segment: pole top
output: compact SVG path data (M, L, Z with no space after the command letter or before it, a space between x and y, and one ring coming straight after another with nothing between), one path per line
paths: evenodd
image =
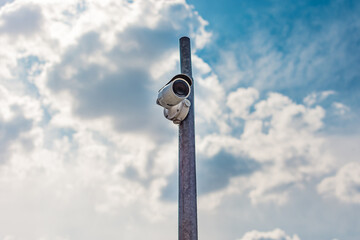
M184 36L179 39L181 40L189 40L191 39L187 36Z

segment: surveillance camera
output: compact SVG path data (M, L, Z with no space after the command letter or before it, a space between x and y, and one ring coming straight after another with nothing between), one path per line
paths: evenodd
M178 74L171 79L166 85L159 90L158 97L156 103L164 108L164 115L167 119L172 120L175 124L179 124L187 115L191 104L189 100L186 99L189 95L191 91L192 79L188 76L184 74Z
M168 109L180 103L180 102L188 97L191 91L191 86L192 82L191 78L184 74L179 74L175 76L174 76L166 85L159 90L157 101L157 104L167 109Z

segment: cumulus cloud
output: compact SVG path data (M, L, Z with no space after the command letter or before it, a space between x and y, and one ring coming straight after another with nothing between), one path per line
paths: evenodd
M5 9L1 9L0 31L0 35L5 35L13 37L27 36L34 34L40 30L42 26L43 21L42 17L41 8L36 5L29 4L27 5L18 5L14 8L10 5Z
M247 233L241 238L237 240L300 240L300 238L295 234L292 236L287 235L283 230L277 228L272 231L266 232L262 232L255 230Z
M352 162L343 166L334 176L328 177L322 180L320 184L318 185L317 189L319 193L325 196L331 196L335 197L341 201L347 203L360 203L360 163L356 162Z
M70 18L75 24L74 28L79 30L73 33L73 38L77 39L75 43L69 45L60 56L61 61L51 66L45 74L47 87L54 93L61 93L66 92L72 99L69 106L71 112L79 117L87 119L94 119L104 117L109 117L117 130L124 131L145 131L158 138L161 129L164 129L158 109L154 104L153 92L157 91L172 73L176 71L176 65L172 63L168 64L173 67L165 72L156 65L167 59L176 62L173 54L178 52L177 41L180 33L188 33L194 37L194 47L198 46L197 42L202 35L196 33L197 29L204 28L206 22L189 9L187 5L180 1L172 1L161 4L157 3L148 8L150 1L118 3L120 12L127 8L136 16L141 15L143 19L129 17L133 15L129 13L123 15L117 14L116 22L110 18L112 9L108 8L97 8L97 3L90 2L85 5L84 10L76 21ZM94 23L83 23L93 18L94 13L101 17ZM180 20L189 21L189 25L180 24ZM172 20L168 22L169 14ZM156 67L157 73L152 70ZM205 34L204 29L200 32Z
M4 230L2 237L10 239L111 239L116 238L139 239L143 238L166 239L176 231L176 171L177 159L176 128L163 118L161 108L155 105L156 92L173 74L178 73L178 37L188 34L192 40L194 75L196 92L195 105L197 130L200 209L213 209L221 203L222 198L236 194L247 194L253 204L272 202L282 204L289 201L291 189L328 172L331 167L331 157L323 146L324 139L316 134L322 129L325 110L315 102L331 95L331 91L307 100L308 104L297 103L284 94L273 92L265 95L261 79L267 80L275 73L285 76L281 70L281 54L270 51L270 55L253 61L250 54L239 62L256 66L249 72L239 70L235 64L239 60L234 53L225 65L238 73L234 79L224 77L225 68L217 74L197 53L211 38L211 32L206 30L207 22L183 0L160 1L150 0L128 1L62 1L0 1L0 57L2 61L0 68L0 190L0 224ZM258 235L277 236L294 240L280 230ZM237 87L239 82L255 80L256 87ZM290 62L288 72L293 73ZM140 224L143 231L137 231Z
M246 119L249 114L249 109L259 97L259 93L256 89L252 88L248 88L246 89L242 88L238 88L237 91L233 92L230 93L227 99L227 106L231 109L233 116Z
M2 61L0 68L0 142L1 146L0 187L3 194L0 201L2 234L8 234L6 238L23 239L95 239L121 237L141 239L145 236L157 239L167 238L175 222L164 220L168 216L175 216L176 207L173 202L162 202L161 198L168 176L174 173L177 162L176 129L162 117L162 109L155 104L156 92L173 74L178 73L178 38L187 34L192 40L194 53L208 41L212 34L205 29L207 24L185 1L168 1L51 1L9 2L0 8L0 42L3 46L0 54ZM147 223L141 233L135 228L140 222ZM154 231L154 226L168 226L166 231ZM121 228L109 223L109 219Z
M250 34L220 51L215 69L226 97L221 104L227 108L217 113L227 120L228 132L219 133L215 131L208 135L199 137L198 151L209 159L224 151L231 154L241 162L244 157L260 164L262 170L254 171L245 178L241 174L229 177L227 188L212 195L222 196L236 192L249 192L252 203L271 202L283 204L289 201L291 188L301 188L309 181L322 178L345 163L333 156L332 149L328 149L329 137L326 132L331 126L340 123L334 120L340 115L343 119L353 117L354 105L358 107L358 88L354 80L358 78L360 72L355 66L360 59L352 53L357 51L358 36L350 30L358 27L358 17L352 9L347 16L338 15L330 21L309 19L284 24L289 28L280 30L287 35L279 34L277 26L268 27L268 22L262 22L263 26L253 25L247 26ZM270 11L277 12L271 16L281 22L288 18L283 15L283 6L273 6ZM331 11L344 6L341 2L332 1L328 6ZM259 15L251 13L252 8L248 6L244 11L247 17L254 18ZM353 149L348 155L356 156ZM248 190L241 187L246 183ZM359 5L355 3L354 8L358 9ZM342 40L347 35L346 41Z
M6 4L10 2L13 2L15 0L0 0L0 7L1 7Z
M266 99L256 102L259 93L254 89L239 89L228 95L227 102L231 111L231 118L243 121L243 130L240 135L214 134L206 136L201 139L198 150L210 160L223 151L229 153L235 157L239 163L245 157L259 164L261 171L252 171L246 178L239 173L227 177L231 179L238 179L227 185L229 189L222 191L239 188L240 192L247 190L241 186L245 181L252 203L271 202L282 204L289 200L288 191L294 187L299 187L309 179L326 173L333 168L333 159L329 151L325 150L324 139L316 134L323 125L324 109L318 106L312 107L294 103L290 98L278 93L270 93ZM253 97L244 101L242 96L249 95ZM249 111L250 107L254 110Z
M197 174L199 180L198 181L202 188L199 189L199 194L203 194L226 188L230 182L231 178L237 176L247 176L260 169L260 165L258 163L251 159L236 157L228 153L224 152L220 152L205 161L200 160L198 165L198 169Z
M10 159L13 146L14 143L18 143L26 150L30 150L33 146L29 135L34 124L38 123L42 118L42 113L39 102L29 97L18 96L0 85L0 163L4 163Z

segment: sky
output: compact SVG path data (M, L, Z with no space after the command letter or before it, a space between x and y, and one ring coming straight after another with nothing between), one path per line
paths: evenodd
M311 0L297 1L275 0L226 0L222 1L188 0L0 0L0 240L53 240L146 239L177 240L178 152L178 126L163 117L162 108L155 104L158 90L179 72L179 37L188 36L191 40L195 103L197 184L198 198L198 225L199 239L216 240L358 240L360 235L360 110L360 2L347 0Z

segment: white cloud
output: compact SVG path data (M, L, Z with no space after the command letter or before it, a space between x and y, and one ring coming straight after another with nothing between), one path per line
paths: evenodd
M34 146L31 135L35 132L32 129L34 124L38 124L42 120L43 114L40 102L37 100L29 96L20 96L0 85L0 160L0 164L6 163L11 157L16 148L18 148L28 151L30 151Z
M224 51L220 52L220 59L219 64L215 66L216 72L218 73L219 77L221 77L223 85L228 89L235 86L239 83L245 82L246 80L246 73L247 72L240 69L239 70L237 57L234 51ZM242 60L247 63L252 60L248 57L244 59Z
M321 107L311 108L307 108L304 106L293 103L290 99L282 95L275 93L271 93L267 99L260 102L255 105L255 110L250 119L245 123L244 132L241 138L243 142L242 146L248 151L249 155L259 161L284 161L296 157L300 157L302 153L308 152L307 148L311 148L309 141L316 142L316 138L312 135L323 126L322 119L324 116L324 111Z
M240 159L246 156L262 164L261 170L253 172L244 182L248 188L244 190L240 183L236 186L244 192L248 191L253 203L272 202L283 204L290 200L289 190L295 187L300 188L310 181L317 181L347 162L342 156L335 156L334 149L349 148L344 146L329 147L331 140L328 134L329 126L340 123L334 121L334 115L344 116L348 117L352 112L350 103L355 104L356 88L353 82L359 75L358 69L352 64L358 61L358 56L353 54L358 49L353 43L358 41L358 36L353 35L351 29L358 27L358 17L352 9L347 16L337 17L331 21L321 20L315 24L319 27L313 33L305 22L296 22L289 32L284 28L289 35L285 37L254 25L247 36L223 48L220 52L215 69L224 91L228 97L222 104L229 108L217 113L227 118L228 132L213 132L206 136L199 137L198 148L199 152L208 158L212 158L224 150ZM343 5L334 1L329 7L335 9ZM356 156L356 150L351 149L346 155ZM281 12L276 12L279 21L283 21ZM249 94L249 89L253 89L259 94ZM242 179L243 176L232 176L231 179ZM269 91L274 91L266 97L262 97ZM341 36L349 36L345 42ZM284 8L277 6L272 6L278 10ZM222 189L223 196L227 190ZM279 89L283 94L277 93Z
M350 112L350 108L347 106L339 102L334 102L332 105L335 110L335 113L338 115L343 116Z
M210 75L205 77L195 76L196 81L195 86L195 109L197 116L196 122L196 126L198 130L201 134L212 132L229 132L230 129L227 123L227 117L223 110L224 110L224 105L225 93L223 88L222 88L218 78L214 73Z
M328 173L334 166L334 160L331 154L325 147L325 138L316 135L323 125L324 109L318 106L312 107L294 103L291 99L278 93L270 93L267 98L258 102L254 102L258 97L258 92L254 89L239 89L229 95L228 102L233 117L244 120L243 132L239 137L226 134L214 134L205 136L198 141L198 151L209 158L213 157L221 151L225 151L239 158L247 157L261 164L261 170L255 172L246 178L246 188L240 187L244 183L243 176L232 176L235 180L226 188L219 191L234 193L231 189L237 188L241 191L249 191L249 196L253 204L268 202L279 204L285 204L289 199L288 191L294 187L299 187L310 179ZM247 98L247 103L242 102L245 94ZM253 112L248 112L250 107L254 108ZM243 106L238 109L234 106Z
M263 99L260 92L263 81L269 80L268 87L273 84L272 74L280 70L279 77L287 75L281 70L282 54L273 52L254 61L250 55L244 54L240 62L234 52L225 62L221 78L212 71L212 67L195 54L211 39L211 32L207 31L207 22L183 0L158 1L152 0L124 1L95 1L34 0L9 2L0 8L0 42L1 46L0 87L0 156L0 224L8 239L112 239L116 238L139 239L143 238L168 239L176 230L176 203L162 200L163 190L176 170L177 160L176 127L163 118L161 110L155 103L156 92L174 73L178 73L178 37L188 34L192 40L194 76L196 84L197 148L203 162L216 160L213 167L218 167L223 153L230 155L230 173L223 174L219 188L200 197L199 209L211 210L217 207L226 196L246 193L254 204L269 202L284 204L290 199L289 191L294 187L299 187L307 181L330 171L332 158L323 147L324 139L316 134L322 128L325 111L309 100L309 105L296 104L290 98L278 93L271 93ZM245 83L254 79L258 88L240 88L228 91L240 81ZM254 67L247 72L236 68L237 61ZM249 162L256 165L242 172L235 168ZM268 51L270 47L265 44L258 52ZM290 60L286 73L293 71ZM319 96L331 95L331 91Z
M309 106L311 106L315 104L319 103L324 100L328 97L332 95L336 94L336 92L331 90L327 91L317 92L314 92L310 94L304 98L304 103Z
M35 5L30 4L28 5L21 5L23 6L18 5L17 8L11 8L15 5L9 5L2 9L1 8L1 12L0 35L5 34L10 37L15 37L26 36L34 34L41 29L42 21L42 16L40 7Z
M235 92L230 93L227 99L227 105L232 111L233 116L246 119L248 117L249 113L249 109L259 97L259 93L256 89L252 88L248 88L246 89L242 88L238 88Z
M356 88L353 81L359 77L359 71L353 64L359 61L359 56L352 53L358 51L358 46L353 44L358 41L358 36L350 30L358 27L358 16L355 12L360 6L354 5L352 10L346 9L347 14L335 16L330 22L324 18L316 20L312 18L303 21L297 20L284 22L283 6L275 5L266 9L274 12L274 16L278 21L283 23L283 33L287 32L286 36L272 32L276 25L268 28L263 25L253 24L245 27L250 31L244 36L238 38L232 43L222 49L215 68L219 78L224 80L223 82L227 90L239 86L254 87L261 92L274 91L278 89L299 99L307 95L305 104L313 104L317 101L323 101L336 91L336 97L348 99L350 90L352 98L356 95ZM343 3L335 1L328 4L329 9L346 8ZM254 14L248 8L243 11L250 16L256 18ZM317 28L310 24L316 22ZM317 8L310 10L317 12ZM347 36L345 40L343 36Z
M207 23L184 1L142 1L17 1L0 7L0 55L2 62L0 69L0 124L5 128L0 130L1 153L0 170L0 188L2 193L0 203L0 220L1 230L11 234L16 239L108 239L121 237L139 239L146 237L157 239L167 239L176 221L168 221L168 216L175 216L176 207L174 203L161 201L162 189L167 185L167 177L174 173L177 163L176 129L162 117L161 108L155 105L156 92L172 73L178 73L178 38L184 35L191 36L195 61L202 62L195 54L196 50L204 46L212 34L205 30ZM135 228L142 222L143 229L149 228L148 234ZM209 72L209 66L203 62L202 70ZM154 230L165 226L167 230L161 231Z
M282 230L277 228L272 231L266 232L262 232L255 230L248 232L240 239L237 240L300 240L300 238L295 234L292 236L288 235Z
M351 162L340 168L335 176L324 178L317 188L319 193L325 196L332 196L337 198L341 201L347 203L360 203L360 163L356 162Z

